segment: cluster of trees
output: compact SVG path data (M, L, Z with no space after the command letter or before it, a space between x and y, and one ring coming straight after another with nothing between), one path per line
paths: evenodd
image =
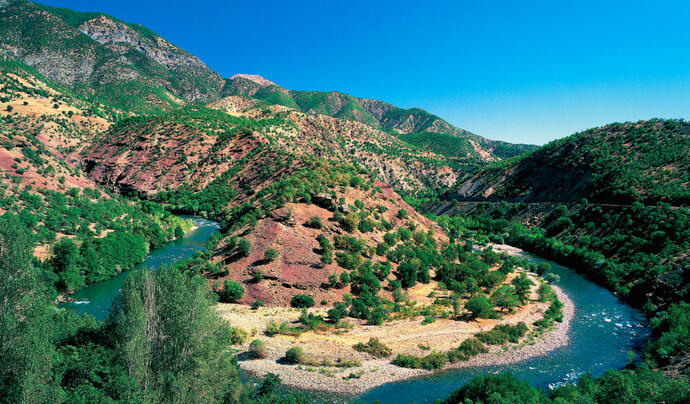
M492 374L477 377L451 394L441 402L445 404L478 403L490 402L495 403L600 403L604 404L633 403L686 403L690 398L690 383L684 378L674 379L659 371L654 371L648 365L644 364L637 369L609 370L602 376L596 379L588 374L583 375L576 384L570 384L556 388L548 396L544 391L518 379L510 373Z
M236 356L227 347L240 342L238 333L224 321L212 307L215 298L205 279L190 271L182 271L177 267L164 267L155 272L144 270L132 273L106 322L97 322L89 315L79 316L67 309L55 309L51 304L50 285L45 283L41 268L36 266L31 251L33 244L30 231L14 216L0 217L0 294L3 298L0 310L0 394L3 402L197 402L222 403L275 402L295 403L308 401L303 396L277 395L276 386L280 381L273 375L257 388L241 382Z
M129 269L142 262L150 248L156 248L168 241L183 236L192 225L189 221L172 215L157 204L145 201L128 201L121 197L103 195L100 191L88 188L82 190L73 188L64 193L45 189L34 190L30 187L11 193L4 187L0 186L0 207L7 211L6 216L16 216L21 223L31 231L33 241L50 247L53 256L44 264L50 278L61 291L74 291L87 284L104 280L122 271ZM58 232L68 236L57 240Z

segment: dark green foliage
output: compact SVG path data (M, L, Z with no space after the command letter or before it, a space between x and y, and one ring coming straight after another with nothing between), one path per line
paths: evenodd
M491 298L492 303L496 306L502 311L506 309L512 309L512 308L520 305L520 301L518 297L515 293L514 288L508 285L503 285L497 289L492 293Z
M302 348L298 346L294 346L287 351L285 355L285 362L292 364L299 364L305 360L305 356L304 352Z
M305 224L305 226L316 229L321 229L323 226L320 218L316 216L314 216L309 219Z
M222 290L218 292L219 296L221 302L235 302L242 298L245 292L245 290L243 286L237 282L233 281L225 281L224 286Z
M349 312L347 306L343 303L339 302L335 303L334 307L328 310L328 316L332 323L337 324L339 320L346 317Z
M313 298L311 296L302 294L299 294L292 297L291 302L291 306L297 308L308 308L314 306L315 303Z
M517 277L513 278L512 282L511 282L514 287L514 291L520 300L522 304L526 303L528 300L528 296L530 289L530 287L534 285L534 282L531 281L523 271Z
M690 304L686 302L682 302L670 306L668 310L658 313L651 321L652 330L658 338L648 346L648 352L652 358L662 365L667 365L676 357L681 357L687 354L688 347L690 347Z
M442 401L449 404L474 402L511 403L598 403L607 404L630 403L685 403L690 397L690 384L686 378L672 379L662 372L652 370L644 364L635 370L607 370L603 376L595 379L589 374L582 375L577 384L569 384L555 389L549 397L540 389L531 386L526 382L520 381L510 373L492 374L477 377Z
M58 391L51 373L56 353L55 348L50 339L54 331L51 318L50 297L42 284L40 271L32 264L31 252L33 247L30 233L15 216L6 214L0 218L0 295L3 301L0 305L0 397L3 402L52 402L58 400Z
M478 340L484 343L494 345L501 345L510 342L515 343L519 342L519 339L524 336L528 329L522 321L514 326L506 324L495 326L492 330L484 332L480 332L475 335Z
M503 373L498 375L490 374L486 376L474 378L472 381L453 393L441 403L448 404L459 404L471 402L482 403L490 402L493 403L548 403L550 401L542 391L531 387L529 383L520 381L509 373Z
M270 262L274 261L278 256L280 254L274 249L269 249L264 252L264 259Z
M479 294L473 297L468 300L465 305L465 310L469 312L470 318L495 318L495 313L493 309L493 306L488 298L484 295Z
M238 254L242 255L240 256L248 257L251 251L251 243L247 240L243 238L239 240L237 247Z

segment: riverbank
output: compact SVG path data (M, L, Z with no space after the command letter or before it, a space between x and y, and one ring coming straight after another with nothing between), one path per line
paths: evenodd
M279 335L267 338L263 332L271 321L295 321L299 316L299 311L287 308L272 308L252 310L245 306L229 304L220 304L218 309L223 317L253 334L240 349L247 350L251 340L258 338L266 344L266 359L254 359L240 355L240 368L260 378L268 373L278 374L285 385L304 390L323 391L351 396L360 394L383 384L414 378L428 376L436 372L460 368L510 364L545 354L569 343L568 331L574 315L574 303L560 288L552 287L563 304L563 321L538 337L529 334L521 343L505 346L490 346L489 352L435 371L402 368L391 364L392 358L399 353L411 355L424 355L433 351L444 352L457 347L464 340L481 331L487 331L499 324L532 323L541 317L548 304L535 301L500 320L461 321L448 319L440 319L430 324L422 325L422 319L387 322L380 326L372 326L353 322L354 327L350 331L338 335L332 332L306 332L298 336ZM340 361L360 362L360 366L350 367L291 365L281 360L288 349L295 345L302 347L308 357L320 361ZM365 343L372 337L377 338L391 348L393 356L383 359L376 359L367 354L353 350L352 346L360 342ZM314 313L322 314L326 309L313 309Z

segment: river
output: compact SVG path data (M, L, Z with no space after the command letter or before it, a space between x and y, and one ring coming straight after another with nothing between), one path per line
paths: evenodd
M493 366L454 370L437 373L431 376L383 385L357 397L360 402L369 403L377 400L383 403L430 403L447 395L477 375L508 370L520 378L547 390L561 383L574 381L587 370L595 376L601 375L606 369L623 367L627 362L627 351L632 350L638 353L650 334L645 316L639 311L620 301L609 291L570 269L551 262L553 272L561 277L556 283L571 299L575 306L575 315L571 323L570 344L545 355L507 366ZM163 264L170 264L192 256L196 251L203 250L210 236L220 229L217 223L202 219L194 218L195 229L182 239L170 243L150 253L140 267L157 267ZM88 313L101 320L107 316L113 301L120 292L128 273L122 273L108 280L90 285L73 295L74 302L61 304L61 307L69 307L80 313ZM528 256L534 262L542 261L538 257Z
M183 238L167 243L162 247L151 251L147 256L144 262L135 270L148 267L155 268L165 264L171 264L190 257L197 251L204 250L211 235L219 231L220 227L217 222L199 218L190 218L194 224L193 230ZM79 313L87 313L99 320L104 320L109 312L115 299L120 293L126 279L131 271L127 271L119 274L107 280L89 285L70 296L75 301L60 304L60 307L68 307Z

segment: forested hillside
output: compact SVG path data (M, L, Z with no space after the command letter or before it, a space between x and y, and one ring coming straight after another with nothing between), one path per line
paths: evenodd
M690 124L681 120L655 120L630 123L618 123L588 130L550 143L526 155L499 162L482 170L459 185L451 198L456 200L530 202L576 202L585 197L592 203L613 204L629 204L635 201L651 204L661 201L677 206L690 204Z

